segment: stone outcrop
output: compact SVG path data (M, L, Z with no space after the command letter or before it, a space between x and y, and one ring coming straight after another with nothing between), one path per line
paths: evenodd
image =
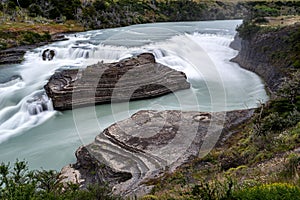
M177 71L158 63L156 63L153 55L149 53L145 53L135 57L118 62L109 64L100 63L90 66L83 70L66 70L55 73L44 87L48 96L52 99L55 110L65 110L89 105L105 103L118 102L150 98L159 96L179 90L189 88L190 84L186 80L185 73Z
M26 52L27 51L36 48L36 46L22 46L20 47L16 47L0 51L0 65L7 64L14 64L21 63L23 61L23 57Z
M53 60L54 57L56 53L55 52L53 49L48 49L44 50L42 54L42 58L44 61L48 60L49 61Z
M20 63L24 60L24 56L26 52L34 49L40 46L46 45L52 42L67 40L68 39L63 36L65 35L58 34L57 35L53 35L50 41L37 43L37 44L30 45L26 45L15 47L9 48L4 50L0 50L0 65L9 64L16 64Z
M140 111L125 120L116 123L107 128L95 138L95 141L88 145L80 147L76 152L77 162L67 166L62 170L61 175L65 181L71 181L78 184L83 188L90 184L107 182L113 187L114 192L123 196L128 195L142 195L148 192L152 187L144 183L150 179L159 177L166 173L172 172L177 168L183 164L198 156L203 156L216 144L221 144L223 140L229 136L238 125L244 122L252 116L254 110L209 113L192 111L187 112L177 111Z
M297 53L293 51L289 52L294 44L290 39L286 39L288 38L299 30L300 23L281 28L277 30L262 31L258 32L250 37L241 39L239 37L235 37L235 39L231 46L232 47L238 50L240 50L238 55L231 61L237 62L240 66L257 74L264 80L271 91L276 91L282 81L282 78L286 76L286 72L293 67L292 62L291 55Z

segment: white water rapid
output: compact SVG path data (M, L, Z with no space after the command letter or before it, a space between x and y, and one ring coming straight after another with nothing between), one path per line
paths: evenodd
M17 159L24 159L29 162L30 168L59 169L65 165L75 161L74 152L80 145L90 143L104 128L117 121L128 117L139 110L151 109L160 110L173 109L180 110L223 111L252 108L268 99L262 82L258 76L241 68L236 64L228 61L238 53L228 46L233 39L236 26L241 23L240 19L228 21L194 22L164 23L148 24L103 30L98 30L68 35L69 40L55 43L41 47L26 53L24 62L18 65L0 66L0 161L7 162L13 162ZM43 87L47 82L48 78L57 70L73 68L83 68L91 64L99 62L114 62L143 52L152 52L155 56L157 61L172 68L185 72L192 88L149 100L136 101L128 103L110 104L78 109L72 111L58 112L53 110L52 103L45 93ZM55 50L55 58L50 61L43 61L42 52L47 49Z

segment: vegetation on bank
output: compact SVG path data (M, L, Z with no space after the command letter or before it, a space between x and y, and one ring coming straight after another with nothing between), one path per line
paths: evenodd
M81 31L91 29L110 28L130 25L134 24L169 21L186 21L241 18L247 15L249 10L262 16L268 15L293 14L299 13L299 1L292 1L294 0L268 2L260 1L246 1L242 0L237 2L209 0L205 1L179 0L84 0L70 0L66 1L52 0L47 1L41 0L6 0L0 2L0 50L15 46L49 41L48 34L52 35L56 33ZM32 38L28 38L31 34Z
M290 79L282 84L281 88L267 105L263 105L257 111L255 115L248 123L236 128L236 133L229 138L223 145L215 147L208 155L203 158L195 159L194 161L183 166L174 173L165 175L163 177L149 181L148 184L156 186L152 191L153 199L263 199L299 199L299 195L300 181L299 177L300 169L300 155L299 151L300 143L300 114L299 99L300 95L299 86L299 82L300 74L298 70L293 72Z
M28 45L37 44L43 42L49 42L53 39L52 36L56 34L70 32L77 32L85 30L80 24L73 20L69 20L59 24L51 20L44 18L40 17L32 18L27 16L27 14L21 14L18 19L17 17L14 22L9 19L10 15L3 14L3 12L0 12L0 17L3 21L0 20L0 50L2 50L13 47L24 45Z
M13 166L10 166L10 164L0 164L0 199L7 200L67 200L99 200L97 199L106 200L116 200L121 198L111 194L111 190L105 185L94 185L90 186L86 189L79 189L79 186L74 184L68 183L61 183L62 176L61 178L58 172L51 170L37 170L33 171L29 170L26 162L17 160Z

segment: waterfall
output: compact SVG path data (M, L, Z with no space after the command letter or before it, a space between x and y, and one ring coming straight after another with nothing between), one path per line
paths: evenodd
M13 136L20 134L25 131L30 129L43 123L55 114L52 103L51 99L49 99L42 89L41 91L36 91L29 95L25 97L16 105L8 106L0 111L0 143L8 139Z
M213 111L241 109L255 107L258 100L266 101L267 97L261 80L254 74L240 68L235 64L228 61L237 53L228 46L233 37L236 27L241 21L233 21L193 22L147 24L113 29L88 31L67 36L70 40L62 41L40 47L26 53L24 61L20 64L0 67L0 160L13 162L17 158L24 158L32 163L33 168L45 167L58 169L70 162L74 161L72 155L78 146L92 141L96 135L103 129L117 121L127 118L138 110L144 109L171 110L190 110ZM78 109L61 113L53 110L51 99L47 97L43 88L50 76L58 70L77 68L82 68L102 61L106 63L116 62L146 52L153 53L157 62L185 73L192 87L186 90L156 98L132 102L127 104L101 105L91 108ZM48 49L55 53L53 59L43 60L42 53ZM80 117L79 124L74 118L74 112L79 113ZM226 106L224 107L224 93L226 97Z
M53 108L52 100L45 94L40 95L42 96L35 96L32 98L26 101L26 109L29 113L31 115L37 115L45 111L51 111L55 110Z

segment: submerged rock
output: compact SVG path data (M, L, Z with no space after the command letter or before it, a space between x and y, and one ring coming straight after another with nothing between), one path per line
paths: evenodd
M177 71L158 63L156 63L153 55L149 53L145 53L135 57L118 62L109 64L99 63L88 67L84 70L65 70L55 73L44 87L48 96L52 99L55 110L65 110L89 105L114 102L121 102L140 99L152 98L183 89L187 89L191 86L186 80L186 75L182 72Z
M62 171L61 174L65 181L72 181L84 188L90 184L108 182L113 188L114 192L123 196L128 195L135 195L139 196L149 192L152 187L145 183L150 179L159 177L166 173L172 172L177 168L183 164L198 156L204 156L216 144L221 145L223 141L231 134L238 125L244 122L252 116L254 110L249 110L225 112L208 113L192 111L188 112L176 111L151 111L141 111L131 116L131 118L113 124L96 137L94 142L86 146L82 146L76 151L77 163L66 166Z
M43 51L42 56L42 58L45 62L46 60L50 61L54 58L55 54L56 54L54 50L50 49L52 50L49 49L47 49Z

